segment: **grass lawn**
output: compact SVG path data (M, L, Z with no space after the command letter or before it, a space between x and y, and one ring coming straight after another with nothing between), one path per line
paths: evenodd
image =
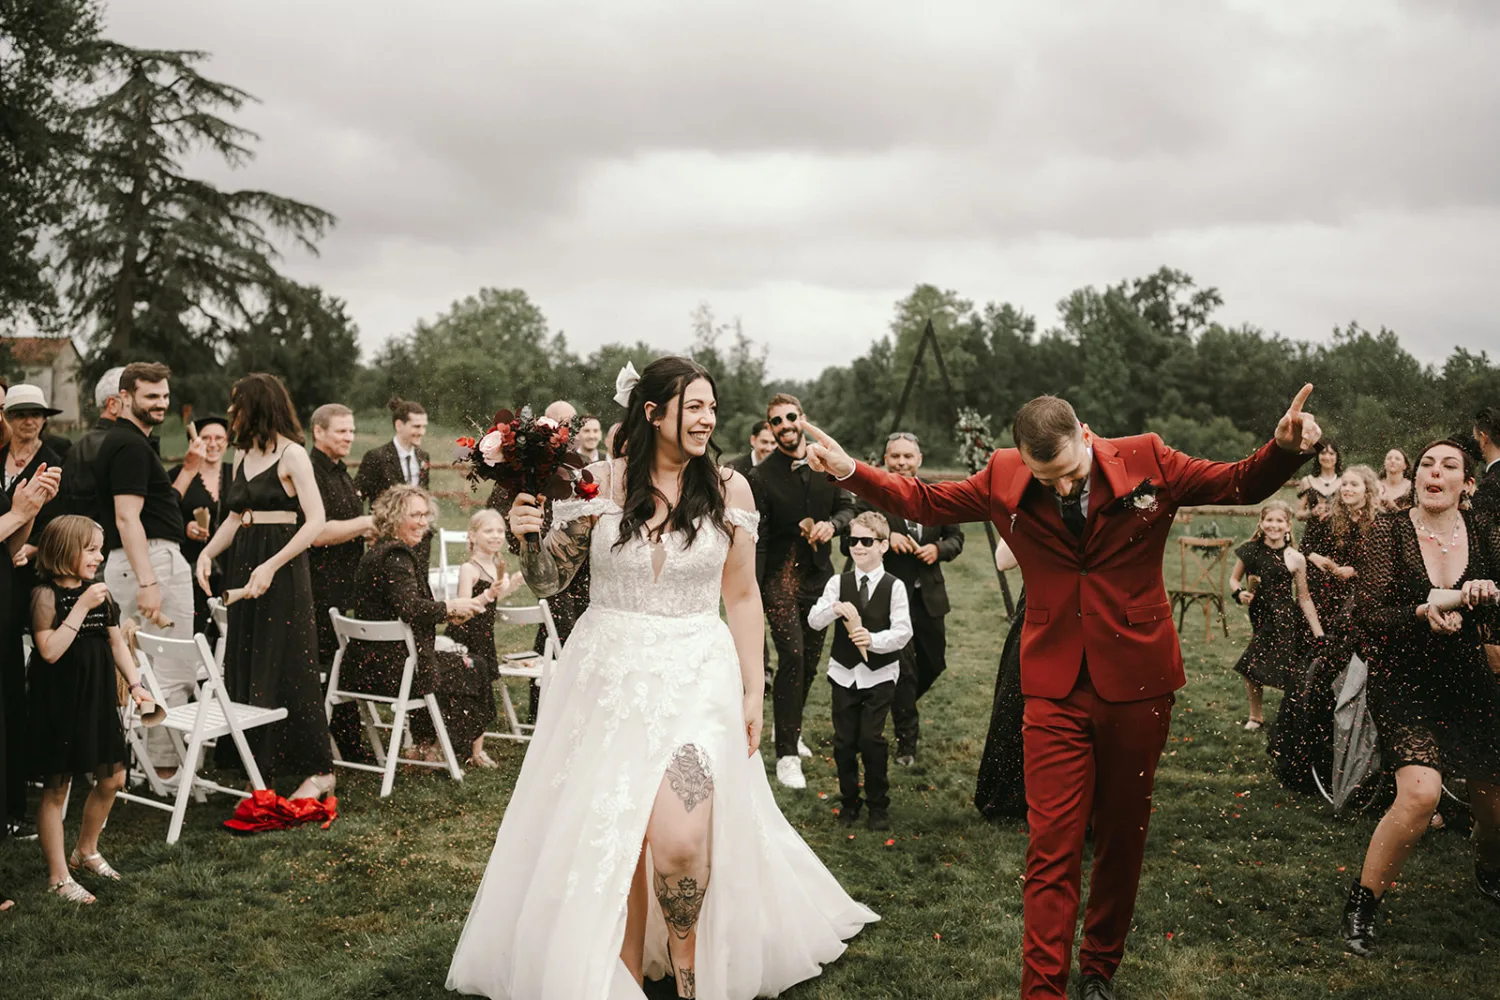
M43 895L45 871L35 843L0 843L0 883L21 905L0 918L0 997L191 999L443 998L447 964L521 762L522 748L507 744L491 750L504 766L455 784L435 774L402 775L392 800L381 802L375 775L344 773L340 778L341 819L325 832L315 827L250 838L236 838L218 828L231 806L223 797L191 808L181 843L165 847L166 814L129 804L117 805L101 847L127 881L100 889L100 904L79 909ZM1495 997L1500 911L1474 894L1469 844L1452 833L1433 836L1419 848L1386 909L1385 948L1373 962L1345 956L1334 934L1342 900L1361 859L1375 819L1333 820L1319 804L1284 792L1269 775L1263 735L1243 732L1243 688L1230 667L1247 634L1243 612L1232 615L1232 638L1204 642L1201 616L1185 629L1189 684L1179 695L1172 735L1157 781L1157 805L1133 936L1116 984L1123 998L1339 998L1375 1000ZM893 768L893 833L840 832L831 811L835 789L826 682L816 684L808 715L809 791L777 794L788 817L854 896L882 914L822 976L785 994L790 1000L1009 997L1018 994L1024 830L985 823L970 804L1005 623L981 531L974 529L970 549L951 569L950 668L924 700L923 756L915 769ZM71 845L82 797L76 795L68 824ZM502 641L517 649L528 640L509 634Z

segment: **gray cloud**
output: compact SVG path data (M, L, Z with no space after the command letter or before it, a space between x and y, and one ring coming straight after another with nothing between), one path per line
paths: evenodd
M1081 284L1109 282L1171 263L1224 290L1234 317L1308 337L1352 319L1399 328L1417 353L1437 358L1455 343L1500 346L1488 315L1500 197L1500 82L1490 65L1500 34L1494 6L1481 2L1192 2L1071 4L641 3L604 8L542 3L263 2L253 5L140 0L110 8L111 32L129 43L208 49L209 71L263 98L243 119L265 137L258 162L233 179L316 202L342 219L319 259L292 266L347 299L371 346L484 284L525 287L580 349L617 339L681 344L692 304L705 298L771 346L774 372L802 376L857 352L886 326L893 301L919 280L956 288L977 301L1013 300L1051 322L1055 300Z

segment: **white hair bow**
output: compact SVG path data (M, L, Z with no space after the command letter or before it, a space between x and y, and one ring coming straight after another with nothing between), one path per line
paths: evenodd
M623 408L628 408L631 392L640 380L640 376L633 367L633 363L628 362L617 375L616 384L616 393L613 399Z

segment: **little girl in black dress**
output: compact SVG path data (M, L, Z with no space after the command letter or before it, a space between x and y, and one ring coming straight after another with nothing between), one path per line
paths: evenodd
M95 897L71 878L70 869L117 882L121 877L98 852L98 838L116 797L125 785L126 748L117 705L116 671L125 677L137 705L151 705L119 626L119 612L104 583L91 583L103 560L103 530L89 518L71 515L51 521L41 536L35 559L36 571L43 584L33 591L31 610L34 647L28 670L28 708L32 773L42 781L43 789L38 815L39 838L47 862L49 891L72 903L94 903ZM86 801L77 845L70 856L64 856L63 810L73 774L92 773L97 780Z
M522 582L520 575L505 573L501 553L506 543L504 519L497 511L485 507L471 517L468 528L469 559L461 566L457 593L485 600L488 605L485 610L464 622L448 624L445 634L448 638L466 647L474 671L485 679L489 697L487 718L494 718L493 681L498 679L498 661L494 628L496 620L495 603L515 592ZM496 768L498 764L485 753L483 734L472 741L470 762L482 768Z
M1289 504L1273 499L1262 508L1258 528L1250 541L1238 548L1230 582L1235 601L1248 605L1253 635L1234 669L1244 676L1250 705L1247 730L1258 730L1263 724L1263 687L1270 686L1285 690L1295 688L1311 644L1309 636L1321 637L1323 632L1307 586L1305 558L1296 550L1291 531L1293 515ZM1249 575L1260 579L1253 591L1242 589L1240 581Z

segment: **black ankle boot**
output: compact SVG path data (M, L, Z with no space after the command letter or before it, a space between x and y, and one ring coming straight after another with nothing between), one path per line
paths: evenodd
M1475 874L1476 880L1476 886L1481 895L1496 903L1500 903L1500 869L1484 869L1476 858Z
M1375 923L1380 900L1371 890L1363 886L1356 880L1352 886L1344 909L1341 930L1346 950L1365 958L1374 952L1377 938Z

